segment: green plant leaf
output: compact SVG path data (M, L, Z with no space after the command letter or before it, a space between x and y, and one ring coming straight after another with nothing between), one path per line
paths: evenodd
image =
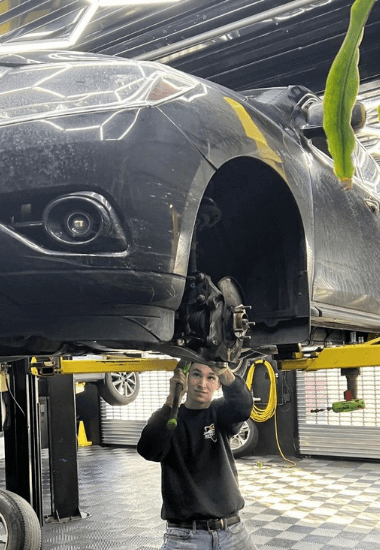
M376 0L355 0L351 8L351 14L349 27L343 43L331 67L327 78L323 104L324 116L323 126L327 137L329 150L334 162L334 171L339 180L345 183L346 188L352 188L352 180L355 170L352 156L355 146L354 133L351 126L351 120L352 110L355 103L359 88L359 72L358 68L359 54L359 48L368 16Z

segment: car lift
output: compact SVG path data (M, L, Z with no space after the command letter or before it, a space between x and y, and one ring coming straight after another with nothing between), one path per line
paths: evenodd
M77 458L77 443L74 374L116 372L170 371L175 369L178 360L165 357L140 357L117 354L92 358L54 357L42 357L5 362L0 367L0 386L4 404L1 417L4 430L6 473L6 488L20 495L31 504L43 525L40 422L40 394L46 393L48 405L50 483L51 501L51 514L44 521L67 521L86 517L79 509ZM284 371L297 370L311 371L340 368L347 377L348 387L345 403L357 400L357 378L361 367L380 365L380 337L364 343L318 349L308 353L301 351L294 353L290 358L278 360L278 367Z
M0 388L2 397L1 418L4 433L6 489L17 494L30 503L37 515L41 525L45 522L58 521L62 522L87 517L79 508L78 472L77 465L77 420L76 415L74 374L105 372L137 372L157 370L174 370L178 362L176 359L131 357L118 355L91 359L72 359L56 357L23 358L17 361L9 361L0 364ZM47 397L49 466L50 472L51 514L44 519L42 501L42 475L40 409L42 396Z

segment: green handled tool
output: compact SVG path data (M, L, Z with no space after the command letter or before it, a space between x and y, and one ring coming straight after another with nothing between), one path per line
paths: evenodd
M179 407L179 402L180 396L183 390L183 386L181 383L177 383L175 389L173 403L170 417L167 423L168 429L175 429L177 425L177 419ZM181 368L186 375L189 371L191 363L186 361L180 360L176 368Z
M365 408L365 403L364 399L353 399L349 400L337 402L334 402L331 407L310 410L311 413L317 413L325 411L332 411L336 413L351 412L356 410Z
M353 400L346 401L336 402L332 404L332 408L333 412L337 413L348 412L352 412L358 409L363 409L365 408L365 404L364 399L351 399Z

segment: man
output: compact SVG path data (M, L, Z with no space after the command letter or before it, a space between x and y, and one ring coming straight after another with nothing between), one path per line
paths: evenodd
M228 440L239 430L240 424L249 417L253 404L252 397L243 379L235 375L228 367L220 369L195 362L190 367L187 379L181 369L176 369L170 381L170 391L164 406L152 415L142 433L137 448L139 454L148 460L161 462L162 474L162 495L163 501L161 517L167 521L167 530L162 550L257 550L238 514L245 504L238 487L236 467ZM179 409L177 427L173 431L167 427L177 383L181 383L187 392L185 403ZM214 392L222 387L223 397L213 400Z

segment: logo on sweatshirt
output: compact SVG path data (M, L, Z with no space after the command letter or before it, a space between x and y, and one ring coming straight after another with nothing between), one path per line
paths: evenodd
M217 442L217 438L214 424L209 425L211 426L205 426L204 429L204 435L205 439L210 439L214 442Z

